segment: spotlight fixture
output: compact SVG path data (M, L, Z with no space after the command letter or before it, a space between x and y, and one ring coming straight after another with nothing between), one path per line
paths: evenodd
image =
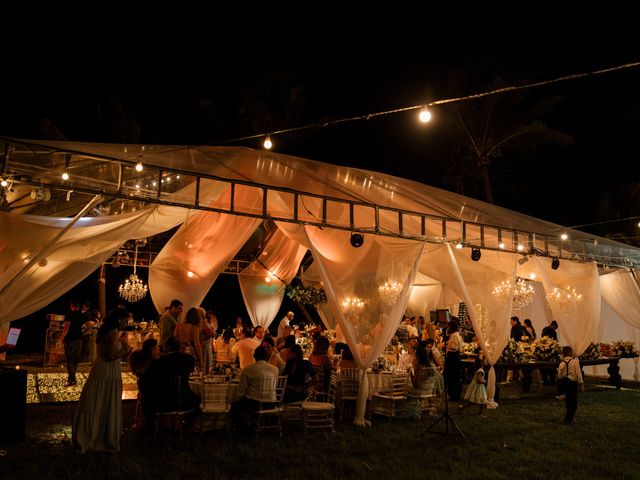
M481 257L481 250L478 248L472 248L471 255L471 259L474 261L479 261Z
M552 260L551 264L551 268L554 270L556 270L559 268L560 264L559 258L557 257L553 257Z
M357 248L361 247L362 246L364 242L364 238L362 234L358 233L352 233L351 237L350 238L350 243L352 247Z

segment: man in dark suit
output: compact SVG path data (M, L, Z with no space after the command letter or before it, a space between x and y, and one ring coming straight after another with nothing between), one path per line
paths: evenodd
M510 338L511 338L519 342L522 341L522 336L527 334L525 327L521 325L519 318L516 316L512 316L510 320L511 327Z
M145 420L146 429L152 430L155 424L155 416L157 412L172 411L177 408L176 399L180 395L180 410L198 409L200 402L200 397L189 388L189 376L195 366L195 360L193 356L180 352L180 344L176 337L172 336L165 341L165 354L152 362L150 366L140 379L141 397L141 404ZM167 392L167 386L172 378L180 377L180 392Z

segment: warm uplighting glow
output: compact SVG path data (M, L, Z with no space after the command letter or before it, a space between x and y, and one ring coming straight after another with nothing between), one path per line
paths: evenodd
M568 238L568 237L567 233L562 233L561 235L561 239L563 240L567 240Z
M191 271L188 271L187 275L190 279L191 278L194 276L194 273Z
M139 172L141 172L143 170L143 166L141 162L138 162L135 167L135 170Z
M62 179L65 181L67 181L69 179L69 175L67 171L65 171L62 175Z
M264 148L268 150L272 148L273 145L269 135L265 139L263 144Z
M522 244L518 244L517 247L517 251L521 252L522 251L524 250L524 246Z
M499 246L500 249L504 249L505 248L505 244L502 242L500 242L498 246Z
M419 118L420 122L424 123L428 123L431 120L432 116L431 112L426 108L425 108L421 110L419 114Z

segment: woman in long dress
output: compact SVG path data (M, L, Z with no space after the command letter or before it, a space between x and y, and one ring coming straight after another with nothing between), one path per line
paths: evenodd
M130 352L125 340L120 338L118 332L118 327L122 319L128 318L129 314L126 310L118 308L107 317L97 334L96 341L97 356L81 394L74 417L72 433L73 444L78 446L84 454L87 450L110 452L118 451L120 447L120 438L123 428L122 395L121 359Z

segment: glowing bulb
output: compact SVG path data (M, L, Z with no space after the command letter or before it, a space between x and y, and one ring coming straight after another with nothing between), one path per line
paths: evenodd
M271 281L271 278L268 276L265 277L265 282L268 283L272 282Z
M8 185L8 184L7 180L3 178L0 182L0 185L3 187L7 187Z
M136 189L140 189L140 185L138 184L136 184L135 187Z
M135 170L139 172L141 172L143 170L143 166L141 162L138 162L135 167Z
M505 244L502 242L500 242L498 246L499 246L500 249L504 249L505 248Z
M176 175L176 179L180 179L180 175Z
M264 141L263 145L265 149L270 150L272 147L273 145L269 135L267 136Z
M568 238L568 237L567 233L562 233L561 235L561 239L563 240L567 240Z
M432 116L431 112L427 109L425 108L421 110L419 114L419 118L420 122L424 123L428 123L431 120Z
M522 251L524 250L524 246L522 244L518 244L517 247L517 251Z
M536 278L536 274L534 273L530 273L529 277L531 280L535 280Z
M154 187L157 186L157 182L155 181L153 181L152 184Z
M456 249L461 249L463 248L463 244L460 242L456 244Z
M69 175L67 171L65 171L62 175L62 179L65 181L67 181L69 179Z
M192 271L188 271L187 276L191 278L195 275L194 274Z

